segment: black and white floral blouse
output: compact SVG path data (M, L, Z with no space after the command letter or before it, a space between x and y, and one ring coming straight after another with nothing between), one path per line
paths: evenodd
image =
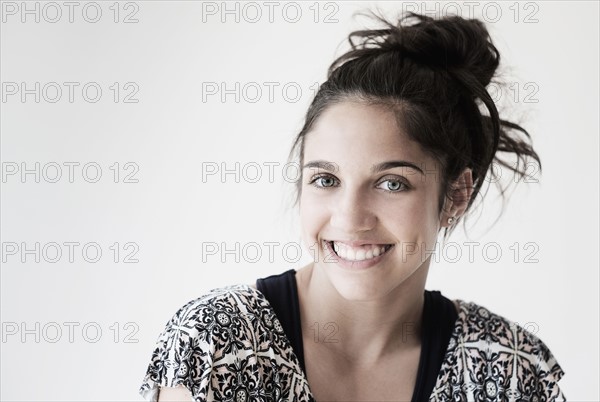
M148 401L157 401L160 387L174 387L181 384L189 389L195 401L314 401L309 385L279 321L264 295L248 285L235 285L212 290L205 295L188 303L178 310L159 337L140 390L141 395ZM564 373L548 348L539 338L508 320L474 303L457 300L460 309L437 380L429 401L565 401L565 396L557 384Z

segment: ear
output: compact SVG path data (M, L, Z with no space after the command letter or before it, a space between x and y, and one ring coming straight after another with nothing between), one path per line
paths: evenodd
M445 227L452 226L448 222L448 218L453 217L455 221L464 213L471 198L473 190L472 172L470 168L465 168L459 176L450 186L450 200L446 199L440 222L441 227Z

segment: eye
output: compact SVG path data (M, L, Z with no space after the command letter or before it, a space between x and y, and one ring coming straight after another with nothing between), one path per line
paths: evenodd
M380 188L386 192L391 193L397 193L409 190L410 188L408 184L402 179L398 177L394 176L390 177L388 176L380 181L378 184L378 188ZM325 174L321 174L315 176L310 180L308 184L320 189L325 189L339 185L339 181L335 177Z
M395 177L388 177L379 182L379 184L385 184L382 189L387 192L392 193L396 193L405 191L409 189L409 187L402 179Z
M329 175L324 174L318 175L317 175L312 178L309 182L308 184L312 185L317 188L324 189L329 187L333 187L337 181L338 180L333 177Z

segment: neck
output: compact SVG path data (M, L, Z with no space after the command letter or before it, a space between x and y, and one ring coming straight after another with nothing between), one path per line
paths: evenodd
M424 289L429 263L428 259L423 265L400 285L387 294L373 300L362 301L348 300L342 297L319 266L311 264L299 270L296 275L301 309L302 325L304 338L319 342L324 346L350 361L371 364L391 353L400 352L420 346L421 340L421 329L424 299Z

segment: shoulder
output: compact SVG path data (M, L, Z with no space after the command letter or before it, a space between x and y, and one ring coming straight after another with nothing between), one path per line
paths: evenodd
M245 322L251 321L255 316L271 312L270 306L264 296L257 290L247 285L234 285L230 286L212 289L203 295L185 304L177 310L171 319L170 323L179 326L184 325L191 328L193 327L197 332L216 324L223 326L228 326L232 321L241 320Z
M459 314L450 342L443 367L451 376L460 379L461 389L473 393L467 395L476 399L483 398L518 399L525 398L542 397L551 400L561 400L565 398L557 383L565 373L546 344L537 336L516 323L476 303L457 300L459 307Z
M241 350L254 350L256 338L265 338L264 341L279 341L283 336L283 330L273 310L264 296L257 290L247 285L233 285L212 289L200 297L190 301L177 310L167 324L159 339L171 341L176 338L180 341L188 341L199 349L222 353L237 352Z
M517 350L521 355L533 360L540 359L540 363L544 362L550 365L551 371L562 377L562 371L558 372L560 367L547 346L538 336L524 328L519 324L477 303L459 300L460 312L462 329L461 334L464 342L475 345L495 346L498 350L506 351L507 348L513 351Z
M238 392L242 395L249 395L261 391L238 383L239 378L245 377L255 388L263 384L272 384L278 381L284 386L298 376L301 370L275 313L262 293L247 285L235 285L213 289L200 297L186 303L176 311L159 336L139 392L148 400L156 400L160 387L185 386L194 397L221 400L230 392ZM279 367L281 373L278 378L273 367Z

